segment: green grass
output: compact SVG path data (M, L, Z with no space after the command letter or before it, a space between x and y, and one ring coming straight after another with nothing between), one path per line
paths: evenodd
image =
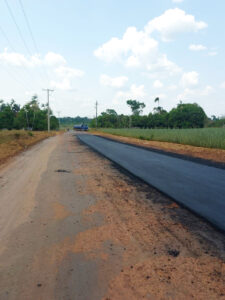
M114 135L130 137L138 138L144 140L148 140L168 142L181 144L190 145L201 147L212 148L225 149L225 128L214 128L192 129L117 129L107 128L105 129L98 129L99 131L112 134Z

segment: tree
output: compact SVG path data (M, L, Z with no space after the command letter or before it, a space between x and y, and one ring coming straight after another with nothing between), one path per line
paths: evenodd
M117 115L117 112L113 109L107 109L106 112L107 114L112 115Z
M114 128L118 127L118 116L115 110L111 109L107 109L106 112L102 112L100 116L98 116L97 120L99 128L100 127L110 128L110 127Z
M203 109L197 104L196 103L192 104L185 104L181 103L177 105L177 108L172 109L169 114L169 126L172 128L200 128L204 127L205 121L207 117Z
M215 121L219 119L220 118L218 118L214 115L211 116L212 121Z
M208 121L206 125L208 126L206 127L224 127L225 129L225 116L220 117L212 116L210 120L209 118Z
M0 104L0 129L7 129L11 130L13 127L14 118L14 114L9 103L6 104L2 102Z
M17 115L20 110L20 106L16 104L14 100L12 99L10 103L4 103L4 101L2 100L0 100L0 129L1 129L5 128L10 130L14 128L14 119Z
M14 128L15 129L30 128L34 130L47 130L47 107L45 106L40 108L37 95L34 95L30 102L26 103L22 108L12 99L10 103L6 103L2 100L0 100L0 129L6 128L10 130ZM57 118L53 116L51 118L51 129L58 129L59 126Z
M156 107L152 110L154 110L154 113L158 113L159 114L165 111L164 109L163 111L163 108L159 106L157 107Z
M15 117L17 115L20 110L20 105L16 104L14 99L12 99L10 105L12 111Z
M145 107L146 105L142 102L140 102L136 100L130 100L132 99L128 100L127 99L127 103L130 107L133 115L140 115Z
M158 107L159 105L159 97L156 97L154 101L155 103L158 102Z

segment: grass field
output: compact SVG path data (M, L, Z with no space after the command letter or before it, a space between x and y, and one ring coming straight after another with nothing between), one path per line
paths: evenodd
M158 141L175 143L194 146L210 148L225 149L225 128L214 128L192 129L118 129L106 128L104 129L98 129L98 131L120 136L131 137L146 140Z
M51 136L53 136L58 133L53 131L49 133L44 131L40 132L33 131L31 132L20 130L12 130L10 131L0 131L0 164L4 162L7 159L15 155L21 151L38 142L42 140Z

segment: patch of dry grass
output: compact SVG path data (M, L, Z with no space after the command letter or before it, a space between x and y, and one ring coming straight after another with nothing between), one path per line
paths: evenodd
M53 131L49 133L45 131L34 131L30 132L22 130L13 130L9 131L0 131L0 164L3 164L6 160L31 146L44 139L55 135L59 133L58 132Z

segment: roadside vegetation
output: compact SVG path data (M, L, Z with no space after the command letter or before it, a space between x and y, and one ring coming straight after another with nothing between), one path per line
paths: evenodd
M25 105L21 107L12 99L10 103L7 103L0 99L0 129L6 129L10 130L15 129L19 130L20 129L25 129L37 131L42 131L47 130L47 105L40 105L38 99L38 98L35 94L29 103L28 101ZM57 118L53 115L50 109L51 122L50 122L52 130L57 130L59 127L59 123Z
M157 141L174 143L202 147L210 148L225 149L225 128L213 128L191 129L139 129L131 128L133 129L126 128L122 129L104 128L100 128L99 131L119 136L131 137L151 141Z
M153 112L151 112L147 115L142 115L142 111L146 104L133 100L127 100L127 104L131 109L131 115L119 115L116 111L112 109L108 109L97 118L97 128L139 128L144 129L148 128L153 129L169 129L167 128L174 129L201 128L208 127L225 127L225 117L219 118L215 116L209 118L201 107L196 103L187 103L185 104L181 102L174 108L169 111L169 112L159 105L153 108ZM89 126L96 127L96 121L94 118ZM159 102L159 98L155 98L155 102Z
M53 131L49 133L45 131L36 131L14 130L6 130L4 131L0 131L0 164L4 163L7 159L26 149L30 146L31 146L44 139L57 134L59 132Z
M9 104L3 101L4 100L0 100L0 164L4 163L7 159L26 149L30 146L35 144L40 141L56 134L59 127L58 119L53 115L50 109L51 117L51 132L47 132L47 105L40 105L38 99L38 98L35 94L30 101L21 107L12 99Z
M92 120L93 119L91 119L87 117L82 117L78 116L73 118L71 117L63 117L59 118L60 125L60 129L65 129L70 128L68 129L73 129L73 127L76 123L77 125L80 124L85 124L89 125Z
M145 106L145 104L136 100L127 100L127 104L131 110L132 115L118 115L114 109L108 109L97 118L97 125L98 131L119 136L136 138L144 140L174 143L202 147L210 148L225 149L225 117L221 118L217 118L215 115L209 118L201 107L195 103L189 103L185 104L181 102L177 104L177 106L168 112L159 105L159 98L155 98L155 102L158 106L154 107L152 112L147 115L142 115L142 111ZM94 129L96 126L96 120L92 120L91 125Z
M96 129L96 124L99 131L119 136L138 138L144 140L166 142L210 148L225 149L225 117L219 118L215 116L208 117L201 106L195 103L183 103L180 101L175 108L167 112L160 104L160 100L157 96L155 100L156 107L147 115L141 115L145 107L145 103L130 99L126 101L131 111L130 115L119 114L113 109L108 109L96 118L92 119L85 117L62 117L58 119L51 112L51 130L60 130L72 129L75 124L86 124L90 127ZM47 130L47 105L40 105L38 98L35 94L30 101L21 107L12 99L9 104L0 99L0 130L15 130L23 129L28 130L27 136L36 131L43 131ZM17 134L12 133L13 137Z

